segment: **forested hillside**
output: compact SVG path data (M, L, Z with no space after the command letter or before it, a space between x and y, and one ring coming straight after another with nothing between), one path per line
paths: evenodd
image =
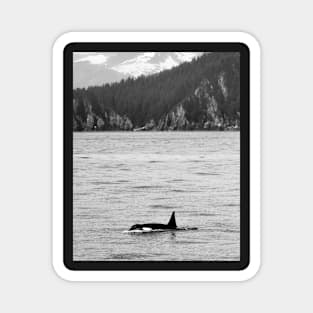
M190 62L182 64L172 69L148 76L142 76L136 79L130 78L116 83L73 90L73 127L74 131L87 130L129 130L140 128L147 130L222 129L239 129L240 125L240 53L219 53L207 53Z

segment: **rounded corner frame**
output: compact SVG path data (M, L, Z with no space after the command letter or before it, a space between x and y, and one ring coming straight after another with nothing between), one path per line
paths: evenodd
M58 36L53 45L53 143L53 223L53 269L59 277L67 281L201 281L244 281L249 280L257 274L261 265L260 251L261 247L260 222L260 114L260 74L261 48L257 39L249 33L243 32L68 32ZM241 270L201 271L85 271L70 269L63 263L63 139L63 55L65 47L75 42L123 42L177 42L181 41L188 42L234 42L241 43L249 49L250 59L250 255L248 264Z

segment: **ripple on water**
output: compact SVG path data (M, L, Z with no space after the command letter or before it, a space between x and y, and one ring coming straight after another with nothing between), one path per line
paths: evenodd
M153 185L143 185L139 186L135 186L131 187L133 189L159 189L163 188L163 186Z
M165 205L160 205L156 204L154 205L150 205L151 209L152 208L158 209L156 208L165 209L170 209L177 208L177 206Z
M181 179L173 179L171 180L167 181L169 182L184 182L187 180Z
M108 257L104 259L122 260L133 260L140 259L148 257L147 256L147 254L133 253L118 253L116 254L112 254ZM156 254L149 254L148 256L151 257L152 257ZM158 255L157 253L156 255Z
M217 214L211 213L199 213L195 215L199 216L203 216L206 217L210 216L214 216Z

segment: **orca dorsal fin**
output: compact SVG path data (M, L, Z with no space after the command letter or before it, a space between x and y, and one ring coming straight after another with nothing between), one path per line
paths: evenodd
M175 217L175 211L173 211L170 219L168 223L168 226L175 228L177 228Z

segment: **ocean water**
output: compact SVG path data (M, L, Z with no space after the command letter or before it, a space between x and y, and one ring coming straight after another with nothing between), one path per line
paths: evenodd
M73 245L74 260L121 261L173 260L178 261L215 260L240 260L240 132L187 131L183 132L150 132L75 132L73 145L73 234L74 240ZM167 223L173 210L176 212L176 222L178 227L197 227L197 230L160 232L139 234L124 233L135 223Z

